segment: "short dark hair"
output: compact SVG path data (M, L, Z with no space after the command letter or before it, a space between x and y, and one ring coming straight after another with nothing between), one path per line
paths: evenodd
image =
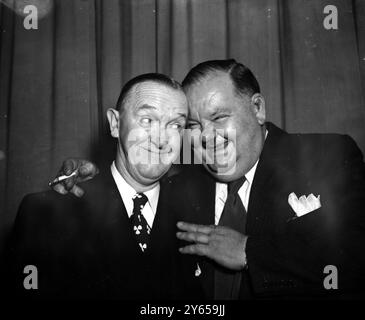
M250 96L256 93L260 93L260 88L259 84L257 80L249 68L242 64L237 62L233 59L226 60L216 60L206 61L199 64L192 68L188 73L184 79L182 83L183 88L185 89L191 85L196 83L203 79L210 73L220 71L228 73L238 93L244 94Z
M175 80L163 74L157 73L147 73L135 77L131 79L124 85L122 89L115 108L119 111L120 111L122 106L125 102L125 101L128 96L129 92L133 89L135 85L145 82L150 81L165 85L166 86L176 90L182 90L181 84Z

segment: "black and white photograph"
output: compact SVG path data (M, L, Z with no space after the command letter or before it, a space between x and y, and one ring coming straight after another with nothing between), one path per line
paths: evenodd
M336 300L365 300L365 48L365 0L0 0L0 268L2 294L10 301L59 300L115 300L134 304L133 314L139 319L191 318L232 319L229 307L241 301Z

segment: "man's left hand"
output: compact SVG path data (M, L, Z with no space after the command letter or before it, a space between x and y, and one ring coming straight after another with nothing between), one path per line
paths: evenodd
M200 225L183 222L178 222L176 227L185 232L177 232L177 238L183 240L190 242L195 242L195 244L189 245L179 249L180 252L184 254L194 254L208 257L224 267L234 270L242 270L246 264L246 255L245 251L247 238L248 237L228 227L211 225Z

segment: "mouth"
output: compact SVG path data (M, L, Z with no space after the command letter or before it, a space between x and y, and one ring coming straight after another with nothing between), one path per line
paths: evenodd
M148 148L141 146L140 148L150 153L162 155L169 154L171 150L171 149L162 150L155 148Z
M233 144L226 139L224 142L211 148L206 150L207 152L207 157L205 162L210 171L214 173L217 173L221 171L230 167L235 156L235 153L233 148Z
M206 149L206 150L211 152L215 152L219 151L224 150L228 147L229 143L229 141L225 139L223 143L216 144L215 142L212 146L208 146Z

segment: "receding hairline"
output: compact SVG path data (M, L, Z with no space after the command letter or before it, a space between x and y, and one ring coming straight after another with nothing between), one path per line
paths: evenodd
M120 103L120 105L116 107L118 108L119 106L119 111L121 111L125 109L124 107L137 91L140 87L149 83L150 84L156 85L162 87L163 87L167 90L170 90L182 93L186 98L184 91L182 87L178 82L173 82L176 83L176 87L173 86L167 83L162 82L156 79L146 79L132 85L126 93L125 97L123 99Z
M132 86L128 92L128 94L136 92L139 88L140 87L148 84L152 84L163 87L167 89L169 89L173 91L179 91L183 93L182 87L179 87L175 88L165 83L159 82L158 80L154 80L148 79L150 80L145 80L137 83Z

